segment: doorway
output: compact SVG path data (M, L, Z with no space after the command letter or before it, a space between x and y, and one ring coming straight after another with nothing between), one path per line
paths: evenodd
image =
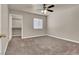
M22 29L23 25L22 27L23 22L22 24L23 16L22 15L12 14L10 14L9 17L9 39L12 39L12 37L21 37L22 39L22 31L23 33Z

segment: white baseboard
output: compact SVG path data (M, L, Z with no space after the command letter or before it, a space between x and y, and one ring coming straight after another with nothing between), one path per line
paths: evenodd
M43 34L45 35L36 35L34 36L22 37L22 39L29 38L38 37L42 36L46 36L48 34Z
M28 38L38 37L43 36L47 36L45 35L56 38L63 40L72 42L77 43L79 43L79 41L69 39L65 38L59 37L52 35L46 34L44 35L38 35L25 37L22 37L23 39Z
M69 39L65 38L59 37L52 35L47 34L48 36L53 37L64 40L76 43L79 43L79 41Z

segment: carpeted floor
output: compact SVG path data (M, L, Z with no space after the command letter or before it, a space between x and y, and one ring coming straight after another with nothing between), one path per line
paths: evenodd
M47 36L44 36L40 37L32 38L24 39L20 39L20 37L16 37L12 38L12 39L9 44L6 52L6 55L78 55L79 53L79 44L73 43L74 42L70 42L63 40L59 39Z

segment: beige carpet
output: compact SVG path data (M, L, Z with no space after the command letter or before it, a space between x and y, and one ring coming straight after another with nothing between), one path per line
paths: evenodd
M20 37L14 37L10 42L7 49L6 54L7 55L74 55L79 54L79 44L74 43L66 41L60 39L54 38L47 36L42 36L44 37L40 37L25 39L20 39Z

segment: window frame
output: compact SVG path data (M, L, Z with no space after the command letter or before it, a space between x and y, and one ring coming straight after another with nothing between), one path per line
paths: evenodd
M34 18L33 21L33 29L43 29L43 19L39 18ZM36 26L36 24L37 24L37 25Z

